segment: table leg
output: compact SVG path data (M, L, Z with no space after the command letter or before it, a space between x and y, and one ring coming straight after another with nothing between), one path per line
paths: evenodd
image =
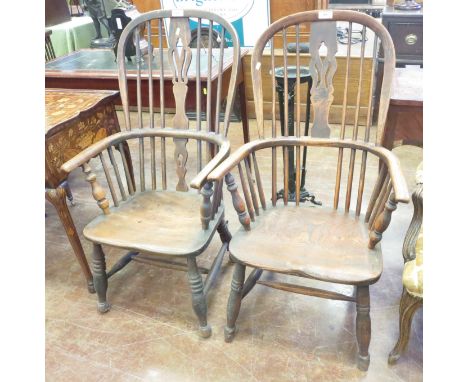
M54 189L46 189L45 194L46 199L52 204L53 204L58 214L72 247L77 260L81 268L87 284L88 290L91 294L95 292L92 275L86 258L77 232L66 203L66 191L62 185Z
M242 124L243 131L244 143L246 143L250 141L249 132L249 125L247 111L247 102L245 92L245 81L242 81L238 86L239 97L240 103L240 108Z
M65 181L63 184L63 186L65 190L67 198L72 206L76 205L75 204L72 192L70 187L68 181Z

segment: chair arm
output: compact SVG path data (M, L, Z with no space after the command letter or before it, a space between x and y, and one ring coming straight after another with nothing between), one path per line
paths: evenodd
M85 149L80 153L66 162L61 166L61 170L67 174L86 163L107 148L118 144L130 139L149 137L162 137L169 138L194 139L206 141L214 144L220 147L220 156L229 154L229 144L226 138L214 133L209 133L201 131L176 129L170 128L159 129L153 128L145 128L143 129L135 129L114 134L103 139L93 144Z
M190 183L190 187L197 189L201 189L208 179L208 175L224 160L229 156L230 152L230 143L226 139L221 145L218 152L202 170L195 176Z
M220 180L236 165L253 152L265 148L283 146L307 146L330 147L356 149L370 152L379 157L386 165L390 175L396 202L408 203L410 199L405 179L400 166L399 160L392 152L385 148L361 141L357 141L334 139L313 138L301 136L303 137L279 137L252 141L243 145L233 153L209 174L208 180Z

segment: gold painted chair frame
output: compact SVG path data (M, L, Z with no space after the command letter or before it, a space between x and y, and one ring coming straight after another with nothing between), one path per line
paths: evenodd
M211 336L211 328L208 323L206 296L219 272L231 236L224 219L224 206L222 200L222 182L207 181L207 176L231 152L227 137L240 57L239 41L236 32L228 22L213 13L195 10L185 10L180 13L169 11L154 11L143 14L132 20L123 31L118 45L117 58L119 70L119 84L125 122L125 131L106 138L88 148L63 165L62 169L66 174L81 166L92 189L93 196L103 213L84 227L84 236L93 243L93 279L98 298L98 311L104 313L110 309L107 296L108 279L133 260L175 270L187 271L192 293L192 304L199 321L201 337ZM196 259L207 247L217 230L223 243L210 269L198 267ZM185 110L190 66L196 70L190 74L196 88L196 121L189 121ZM207 48L200 46L201 21L208 25L210 38L215 24L221 36L220 47L214 50L210 41ZM129 77L137 82L137 128L132 129L129 105ZM107 270L102 244L130 251ZM189 167L189 154L187 144L196 144L195 176L189 186L197 191L190 191L185 178ZM207 82L208 89L202 89L201 72L201 49L208 55L207 77L211 78L212 70L217 70L217 80ZM168 116L167 101L163 78L168 76L168 69L172 79L172 101L175 106L175 113ZM126 43L135 42L136 52L136 68L128 69L132 63L125 59ZM230 73L223 78L225 49L232 49L233 61ZM197 48L189 48L191 35L189 20L198 20L197 34ZM224 120L221 120L221 81L228 81ZM102 169L101 174L111 196L113 207L106 197L106 190L97 180L98 172L92 169L95 161ZM206 104L216 110L206 112L206 118L214 118L210 124L202 122L202 97L206 97ZM173 192L169 188L171 179L168 175L172 162L177 183ZM173 140L173 161L167 158L166 147L168 138ZM127 162L125 151L133 145L135 152L131 163ZM153 90L159 88L159 110L154 108ZM167 32L168 48L163 47L165 20L170 22ZM143 115L142 97L149 97L148 113ZM143 34L149 46L144 54L140 44ZM233 47L225 47L225 37L229 33ZM142 85L142 80L147 81L147 91ZM211 124L215 128L214 132L207 131ZM208 274L203 283L202 273ZM144 122L144 117L149 117L149 123ZM181 257L186 263L180 262Z
M423 256L423 235L422 231L423 217L423 183L421 179L417 181L417 186L413 193L412 197L414 208L414 213L403 243L403 257L405 265L403 280L403 288L400 300L399 319L399 337L394 347L390 353L388 359L388 364L395 364L405 350L408 344L410 336L413 317L417 310L423 306L423 297L420 290L416 293L409 291L405 283L405 273L409 272L408 276L411 276L411 268L414 272L418 266L422 268ZM407 269L406 264L412 263L411 267ZM414 288L416 285L410 285Z
M275 22L261 35L253 51L251 67L258 134L258 139L245 144L232 154L208 176L210 180L219 182L224 178L233 191L233 203L242 226L234 235L229 245L230 254L235 266L227 309L227 324L225 328L225 341L233 341L242 299L258 284L290 292L357 303L356 332L358 347L358 368L367 370L370 359L368 351L371 333L369 285L377 282L382 271L380 242L398 202L409 203L407 187L398 160L392 152L379 146L389 104L390 90L395 63L395 54L391 37L385 28L372 17L353 11L311 11L290 15ZM335 149L338 153L332 207L312 207L288 201L288 150L295 150L296 196L299 192L301 168L300 153L306 148L312 150ZM312 136L302 136L300 91L296 90L295 136L279 136L275 95L275 68L295 64L299 79L300 59L306 56L313 81L310 95L313 111ZM361 24L364 38L357 59L351 59L351 43L343 60L345 72L342 120L339 139L331 139L328 119L334 94L333 80L337 66L337 48L336 34L337 22L345 22L351 31L354 24ZM353 295L261 279L264 270L339 284L355 286ZM380 99L378 124L375 132L371 127L373 81L379 48L384 65L384 74ZM366 207L364 195L368 154L375 156L382 164L378 178L368 202L364 220L360 218L361 210ZM370 81L366 94L362 85L366 38L370 30L375 36L370 62L372 67ZM256 154L263 149L262 156L271 155L271 206L264 190L260 168L265 168L265 161L259 167ZM357 195L352 195L354 169L359 153L361 158ZM309 53L299 53L300 32L305 30L309 43ZM347 177L343 175L343 157L349 151L349 169ZM358 67L358 85L350 79L350 67ZM356 97L354 107L350 111L348 90L355 90ZM296 43L296 53L287 55L287 45L291 40ZM340 207L340 187L346 181L344 205ZM234 180L233 171L237 171L243 193L242 197ZM279 45L283 50L276 66L274 48ZM284 188L284 200L277 200L278 183ZM254 268L245 281L246 265ZM351 203L355 198L356 204L354 214L350 213ZM272 99L271 104L264 99L267 89ZM327 49L325 56L318 51L323 44ZM270 122L265 121L267 115L271 115L271 135ZM277 180L279 171L283 176L282 182ZM366 127L358 134L361 123ZM319 227L328 224L328 231ZM363 101L367 101L367 109L362 106ZM286 101L284 116L288 116ZM279 162L282 155L282 170Z

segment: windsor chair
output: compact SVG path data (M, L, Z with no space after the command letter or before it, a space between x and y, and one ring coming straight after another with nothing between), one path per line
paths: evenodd
M233 153L209 175L208 179L219 182L224 178L232 193L233 200L241 225L229 244L230 255L235 265L227 309L226 342L232 341L242 300L256 284L291 292L324 298L354 302L357 308L356 329L358 348L358 368L367 370L370 359L368 351L371 331L369 286L378 280L382 271L382 256L380 242L398 202L408 203L408 192L398 159L388 150L379 146L387 112L395 60L394 48L388 32L372 17L354 11L311 11L291 15L276 21L259 38L252 54L252 72L258 139L245 144ZM312 77L311 100L313 112L311 136L304 136L301 109L301 92L296 88L295 136L279 136L278 107L275 97L275 68L292 64L300 71L301 60L307 60ZM331 165L322 161L313 174L324 175L319 183L322 191L316 196L324 203L322 207L301 204L298 199L293 204L288 200L289 150L295 150L295 192L299 193L301 170L301 150L307 149L315 156L334 149L337 154ZM264 271L353 286L353 293L349 295L333 291L261 279ZM384 72L377 128L371 126L372 94L377 49L380 43L385 54ZM350 32L347 45L337 46L337 26L344 23L351 30L360 26L363 38L360 44L351 44ZM341 122L338 138L330 138L331 130L328 120L334 96L342 101ZM371 195L365 187L371 177L365 173L370 162L368 156L373 159L371 168L377 172L379 159L383 164ZM334 75L338 70L344 81L344 94L334 94ZM294 54L287 54L288 35L297 46ZM264 185L261 177L266 172L271 174L271 189ZM300 54L299 43L307 39L309 46L308 52ZM280 62L274 62L278 51L275 47L278 34L281 48ZM278 183L285 189L283 201L277 198ZM233 173L238 172L243 195L239 192ZM246 266L254 268L245 280ZM370 81L365 85L364 76L366 68ZM348 163L348 175L343 174L343 165ZM359 173L359 178L353 174L357 165ZM266 200L271 191L271 203ZM367 210L363 219L360 211ZM346 185L341 192L341 185L345 181ZM256 157L261 157L261 167ZM354 182L358 190L353 192ZM325 177L330 172L330 181Z
M231 25L221 17L208 12L193 10L175 11L159 10L142 14L131 21L122 32L118 47L119 84L125 121L125 131L112 135L91 146L63 165L61 169L67 173L81 166L92 189L93 196L103 213L90 222L83 230L84 237L93 242L92 265L99 312L103 313L111 309L106 297L108 279L131 261L150 262L165 268L187 271L192 293L192 304L199 321L201 337L209 337L212 333L207 321L206 295L218 273L231 236L224 219L224 206L222 200L222 182L207 181L207 175L231 152L227 136L240 58L238 37ZM210 42L206 48L208 60L207 70L209 76L216 70L217 81L202 92L200 69L200 43L194 48L189 47L193 19L199 38L202 23L208 26L210 36L215 22L219 27L222 38L219 49L214 49ZM223 243L210 269L198 267L196 259L208 245L217 230ZM136 70L126 70L129 63L125 61L126 43L139 40L142 33L146 34L148 53L144 58L138 43L136 45ZM197 104L196 121L187 119L185 105L189 78L195 82ZM102 244L130 250L107 272ZM128 81L136 77L138 102L136 114L137 126L133 129L129 106ZM214 115L214 132L207 131L211 121L202 121L201 114L202 97L206 97L207 105L215 105L215 113L207 112L207 119ZM233 50L232 73L223 79L223 67L227 49ZM111 194L113 207L107 198L105 188L98 183L98 172L91 167L95 161L102 167L101 173ZM224 119L221 121L221 85L224 80L229 83ZM164 76L169 68L171 74L173 99L165 98ZM135 174L130 173L129 164L123 153L124 142L129 142ZM163 48L163 23L168 23L168 49ZM153 87L159 88L159 110L154 110ZM149 97L148 113L143 113L142 97ZM189 162L188 145L193 145L196 156ZM190 191L185 177L191 171L195 174L189 186L194 189ZM175 114L168 115L170 110L164 107L170 102L175 105ZM229 34L233 47L226 47L223 38ZM148 80L148 90L142 91L141 78ZM166 156L169 147L173 147L173 162ZM208 274L203 283L201 273ZM170 179L171 166L175 176Z

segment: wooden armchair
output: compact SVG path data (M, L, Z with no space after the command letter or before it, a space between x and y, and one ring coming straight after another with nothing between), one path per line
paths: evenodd
M199 320L201 336L208 337L212 334L207 321L206 295L218 273L231 236L226 225L221 191L223 183L207 181L207 175L231 152L227 136L239 61L239 44L236 32L228 22L214 14L200 11L185 11L174 16L171 11L153 11L139 16L131 21L123 31L118 47L119 83L125 120L126 131L110 136L91 146L64 164L61 169L68 173L81 166L91 187L93 196L102 212L84 228L84 236L93 243L93 277L98 299L98 309L102 314L110 309L106 296L108 279L132 260L150 263L167 268L187 271L192 293L193 308ZM201 22L208 25L211 33L215 22L222 36L231 35L232 48L227 48L222 39L219 49L204 48L208 62L209 79L213 70L224 67L225 49L231 49L234 58L230 75L222 76L222 71L218 72L217 86L212 89L210 81L206 93L202 95L201 74L201 47L189 48L191 34L189 20L197 20L199 34ZM217 230L223 243L210 269L198 268L196 258L208 245ZM148 53L145 58L141 53L140 45L136 43L136 64L125 60L125 45L132 40L139 41L144 29L148 43ZM103 244L131 251L107 272ZM189 80L192 81L197 104L196 121L190 122L185 113ZM132 130L129 106L129 86L136 83L137 97L137 128ZM209 124L201 120L201 102L214 107L213 112L206 113L215 128L214 132L207 131ZM229 83L224 121L221 122L221 80ZM101 174L110 193L113 206L106 196L106 189L98 183L97 172L91 168L95 165L102 168ZM163 48L162 28L165 21L170 23L168 38L169 49ZM163 76L171 76L173 85L170 97L164 90ZM185 176L192 168L196 173L189 186L199 191L189 191ZM159 88L159 111L155 111L153 90ZM149 101L149 114L143 115L142 100L145 96ZM174 151L168 158L166 151L169 137L173 140ZM188 147L191 143L196 154L190 167ZM175 104L175 115L167 116L167 106ZM206 280L202 281L201 273L207 273ZM186 261L186 265L179 261L181 257ZM149 117L148 123L144 124L145 117ZM155 40L158 48L152 47ZM176 186L171 191L171 183Z
M261 35L254 49L252 59L252 74L255 106L259 138L240 147L209 175L208 180L219 182L224 178L233 196L233 203L242 226L234 235L229 245L229 250L235 266L227 309L226 343L233 340L242 299L258 284L281 290L313 296L357 303L356 332L359 352L358 367L367 371L370 359L368 351L371 333L369 285L378 281L382 271L382 255L380 242L398 202L408 203L409 199L407 188L398 160L390 151L375 144L380 140L388 107L395 56L392 41L387 31L372 17L353 11L311 11L288 16L274 23ZM313 81L310 97L313 109L312 137L304 136L300 102L301 92L296 88L296 115L294 123L295 136L279 136L275 95L275 69L280 66L295 65L297 72L305 56ZM320 185L324 191L316 196L324 202L322 207L301 204L297 197L293 203L288 198L290 153L294 150L297 155L294 164L296 195L300 192L301 163L300 155L307 147L314 155L325 150L337 150L337 165L331 181L324 180ZM363 41L357 48L348 44L339 60L344 68L337 69L345 76L342 115L339 138L331 139L328 118L334 90L333 79L337 66L336 23L345 21L350 30L362 25ZM279 273L334 283L354 286L354 294L350 295L287 283L260 279L263 271ZM377 129L371 126L373 76L367 85L363 85L363 68L368 67L373 75L379 46L385 66ZM288 30L295 31L294 41L298 47L301 39L308 39L310 46L308 54L286 54ZM378 168L378 160L383 163L371 195L366 191L366 172L370 154L374 156L373 169ZM271 47L265 45L279 34L283 44L282 57L277 64ZM244 197L239 194L232 171L237 171ZM262 174L271 173L271 186L261 181ZM343 164L345 156L349 158L348 175L344 176ZM278 199L277 190L281 186L285 189L283 200ZM245 281L246 266L255 268ZM271 103L264 99L264 93L272 96ZM339 202L342 193L346 194L342 207ZM371 54L366 53L366 44L371 44ZM327 47L325 52L318 52L323 43ZM266 55L271 62L266 65L262 58ZM349 95L351 87L354 92L353 100ZM271 119L271 124L264 119L267 114ZM346 185L340 195L341 186L345 181ZM365 218L361 217L361 210L366 211ZM288 125L286 110L284 125ZM357 52L357 58L352 57L352 52ZM356 165L360 172L354 175ZM263 159L260 167L258 157ZM316 172L323 173L318 166Z

